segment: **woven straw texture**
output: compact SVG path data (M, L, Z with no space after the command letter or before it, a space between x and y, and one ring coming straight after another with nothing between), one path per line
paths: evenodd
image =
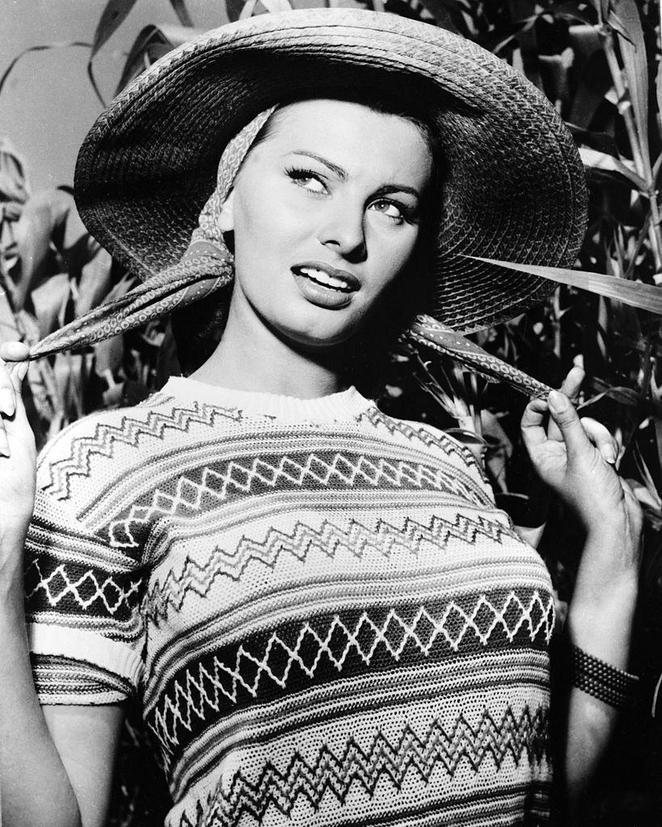
M180 260L189 243L201 209L214 188L218 159L228 141L258 112L291 96L322 95L325 89L366 87L404 90L441 111L441 142L447 170L432 278L435 282L431 307L421 308L456 330L469 331L510 318L544 298L554 286L549 282L463 258L464 254L536 264L571 265L584 233L586 192L583 170L570 135L552 107L532 85L504 63L472 43L436 27L389 15L357 10L315 9L264 15L216 29L170 53L127 88L98 119L81 148L76 173L77 202L85 224L97 239L143 280Z

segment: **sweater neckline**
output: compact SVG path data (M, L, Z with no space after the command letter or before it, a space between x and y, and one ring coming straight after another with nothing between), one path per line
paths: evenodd
M187 377L170 377L161 392L169 393L192 402L201 401L221 407L241 410L245 414L270 417L291 422L323 423L345 421L353 421L375 404L362 396L354 386L342 391L316 398L302 398L265 392L237 390L213 385Z

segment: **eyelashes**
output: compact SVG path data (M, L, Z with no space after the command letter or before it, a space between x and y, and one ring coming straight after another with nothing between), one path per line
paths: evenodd
M287 167L286 173L297 185L312 192L322 193L327 191L326 186L320 175L312 170L299 167ZM314 182L319 186L307 186L307 182Z
M370 202L368 208L373 210L394 224L401 224L405 222L412 224L418 223L417 214L419 210L396 199L380 196ZM328 188L323 176L318 172L309 168L289 166L285 170L286 174L296 185L309 192L316 195L323 195L328 193Z

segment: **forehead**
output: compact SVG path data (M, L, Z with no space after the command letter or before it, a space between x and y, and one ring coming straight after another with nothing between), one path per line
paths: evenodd
M324 99L313 99L290 104L276 111L272 118L268 135L262 144L269 154L284 154L301 150L315 153L341 166L350 174L357 174L369 168L373 173L389 178L396 175L416 178L420 186L430 174L432 160L430 148L420 128L413 122L398 115L376 111L361 103Z

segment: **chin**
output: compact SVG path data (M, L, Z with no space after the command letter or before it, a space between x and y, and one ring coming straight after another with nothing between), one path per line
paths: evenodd
M283 334L283 338L296 348L305 351L317 353L321 353L327 351L331 351L347 343L353 336L352 332L339 333L328 335L320 335L319 333L287 332Z
M317 352L335 348L346 343L355 336L363 328L365 320L361 319L341 319L339 311L320 310L316 309L316 313L308 314L308 318L301 318L304 314L295 319L291 319L291 324L283 324L283 320L273 320L268 323L275 334L282 340L290 343L296 347Z

